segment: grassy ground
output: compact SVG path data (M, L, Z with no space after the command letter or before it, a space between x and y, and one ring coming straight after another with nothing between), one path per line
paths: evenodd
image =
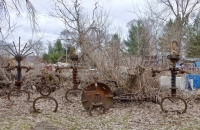
M33 113L32 102L27 102L22 101L26 96L24 95L17 99L12 99L16 101L11 104L6 97L0 97L0 130L64 130L92 130L96 129L101 130L125 130L129 129L134 130L176 130L174 129L183 130L196 130L200 129L200 103L192 103L188 104L188 109L186 113L182 114L178 114L175 112L170 112L166 113L162 112L159 105L150 102L136 103L138 102L126 103L115 103L111 109L104 114L94 113L94 116L89 116L88 112L84 109L80 101L74 103L70 103L65 100L64 95L67 90L61 89L50 95L57 100L59 105L56 113L51 111L54 109L55 103L50 101L40 101L36 106L40 109L41 113ZM31 95L31 100L33 101L35 98L41 96L38 94Z

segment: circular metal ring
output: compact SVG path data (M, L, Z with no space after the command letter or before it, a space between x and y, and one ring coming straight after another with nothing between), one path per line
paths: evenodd
M76 89L69 89L65 94L65 96L66 100L72 103L73 103L68 97L69 92L72 91L78 90L81 91L84 89L78 89L80 88ZM81 96L81 95L80 94L80 96Z
M187 104L185 100L179 97L164 97L161 101L160 106L162 111L167 112L168 112L168 111L164 109L163 104L163 103L166 99L170 99L169 100L172 101L171 99L175 99L176 98L182 101L183 102L185 107L181 113L180 111L181 114L186 112L187 110Z
M54 108L53 112L57 112L58 107L58 103L57 100L52 97L48 97L47 96L43 97L39 97L34 100L33 105L34 112L36 112L41 113L36 109L35 105L37 101L38 100L44 98L44 99L47 98L51 99L55 101L56 105L55 110Z
M11 90L8 94L8 100L11 101L10 97L12 93L12 92L16 91L17 92L22 92L27 93L28 97L27 100L31 99L30 98L30 95L28 91L24 90L12 89L14 90Z
M49 96L51 93L51 88L48 86L42 86L40 89L40 94L43 96ZM44 93L43 90L46 90L47 88L47 94Z
M95 107L102 107L103 109L103 113L99 113L102 114L104 114L106 111L105 107L102 105L98 106L92 105L91 106L88 111L90 116L93 116L92 111Z

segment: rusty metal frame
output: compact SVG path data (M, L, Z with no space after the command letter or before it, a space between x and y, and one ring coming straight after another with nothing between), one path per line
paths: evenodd
M170 100L171 98L174 99L176 98L177 99L181 100L184 104L185 107L182 112L178 112L180 113L181 113L181 114L186 112L187 110L187 105L186 101L182 98L181 97L177 97L176 92L177 89L176 84L176 76L178 73L178 72L182 74L187 72L178 68L176 68L176 64L180 59L179 54L178 56L177 52L173 46L173 44L179 45L178 44L178 42L174 40L170 43L170 47L172 54L167 56L167 57L172 63L172 67L168 68L170 69L160 70L153 70L152 68L152 75L153 77L156 76L156 73L159 73L163 71L167 71L167 70L171 71L171 96L169 97L164 97L161 101L160 106L162 111L167 112L168 112L168 111L164 109L163 103L168 99Z
M34 112L41 113L37 110L39 109L36 109L35 104L36 104L38 100L43 99L50 99L54 101L56 105L54 110L53 111L53 112L57 112L58 107L58 103L56 99L52 97L49 97L49 96L51 93L52 92L50 87L46 85L46 77L41 75L38 75L38 77L41 77L42 87L41 86L40 91L41 97L36 98L33 102L33 108ZM47 94L46 95L43 91L46 89L48 89L49 90Z
M24 90L21 90L21 86L23 82L24 81L21 81L22 74L21 73L22 69L26 69L26 73L27 72L31 69L32 69L31 67L23 66L21 66L21 62L24 58L32 53L33 52L29 53L28 52L30 51L31 47L30 47L27 49L26 50L27 42L25 45L22 49L21 51L21 49L20 36L19 39L18 51L17 48L14 42L13 43L14 49L16 50L13 50L8 44L8 48L11 50L9 51L6 49L5 49L8 53L12 55L17 62L17 66L10 66L10 64L6 65L8 66L1 67L4 68L8 71L10 72L11 70L16 69L17 69L17 80L15 81L15 85L16 87L8 93L8 100L11 101L10 97L12 93L12 92L16 91L17 92L22 92L27 93L28 97L27 99L29 100L30 99L30 95L28 91Z

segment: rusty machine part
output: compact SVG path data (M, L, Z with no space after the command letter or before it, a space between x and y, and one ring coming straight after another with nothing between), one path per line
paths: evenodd
M178 68L176 68L176 64L180 59L180 58L173 46L173 43L179 44L178 43L177 41L172 41L170 44L170 49L171 47L172 54L167 56L167 57L172 63L172 67L168 68L170 69L160 70L152 70L152 76L154 76L157 74L155 73L160 73L162 71L170 70L171 72L171 97L166 97L162 99L160 104L162 111L167 112L169 112L165 109L164 108L163 104L167 99L170 100L172 103L174 99L178 99L184 103L184 107L186 107L180 112L179 110L179 113L185 113L187 109L187 104L185 100L183 98L179 97L176 96L176 89L177 91L176 84L176 74L177 76L178 72L184 74L182 73L186 73L187 72Z
M19 42L18 51L16 46L13 41L14 49L16 50L14 50L9 46L7 47L11 50L9 52L6 48L5 50L13 56L14 56L15 61L17 61L17 65L15 66L10 66L10 64L9 64L6 66L5 66L1 68L6 68L7 71L10 71L14 69L17 69L17 80L15 81L15 85L16 87L8 93L8 100L11 101L10 97L12 93L17 92L15 93L19 93L22 92L27 93L28 97L27 99L29 100L30 99L30 95L28 91L24 90L21 90L21 86L23 82L21 79L22 76L21 71L22 69L26 69L26 73L27 72L31 69L32 69L31 67L21 66L21 62L24 58L32 53L33 52L29 53L27 52L29 52L31 48L30 46L27 50L27 42L25 45L23 49L21 51L20 46L21 46L20 43L20 36L19 38Z
M53 112L57 112L58 107L58 103L56 99L52 97L49 97L49 96L51 93L52 92L50 87L46 85L48 84L46 83L47 77L43 75L38 75L38 77L41 77L42 87L40 89L40 94L43 96L36 98L33 102L33 108L34 112L41 113L37 110L39 109L36 109L35 104L36 104L38 100L43 99L50 99L54 101L56 105L54 110L53 111Z
M157 90L153 92L148 92L144 94L145 93L139 93L135 94L131 93L124 93L120 95L116 96L115 95L113 99L117 101L123 101L121 102L132 101L139 101L137 102L144 101L158 103L160 102L159 97L160 99L160 91L157 91Z
M85 87L82 94L81 99L82 104L87 111L88 111L90 116L94 115L92 114L92 110L98 107L101 107L103 110L102 114L103 113L105 113L111 106L112 108L113 102L113 95L111 89L106 85L102 83L96 82L94 83L92 83Z

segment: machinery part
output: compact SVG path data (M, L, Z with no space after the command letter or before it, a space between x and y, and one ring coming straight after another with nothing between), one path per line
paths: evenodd
M48 86L42 86L40 89L40 94L43 96L49 96L51 93L51 88ZM48 93L45 93L46 92Z
M36 112L41 113L37 110L39 109L36 109L35 105L36 103L39 99L43 99L47 98L51 99L55 101L56 105L55 110L54 108L53 112L57 112L58 107L58 103L57 100L52 97L49 97L45 96L43 97L39 97L34 100L33 105L34 112Z
M171 101L171 102L175 102L172 100L177 99L183 102L185 107L184 107L183 111L180 112L181 111L176 111L178 112L181 114L186 112L187 108L187 104L185 100L183 98L177 97L166 97L162 99L160 105L162 111L167 112L169 112L165 109L164 109L163 105L164 101L168 100L167 99ZM172 112L174 112L173 110Z
M92 111L92 110L96 108L100 110L100 111L103 110L103 111L98 113L102 114L106 112L106 110L103 105L101 101L101 96L97 93L96 93L93 98L93 102L91 106L88 111L90 116L93 116Z
M71 100L68 96L70 93L71 91L73 94L72 90L73 92L74 90L74 95L77 96L77 91L81 91L82 93L83 89L76 88L78 89L69 89L65 94L65 96L66 100L72 103L73 103L72 98ZM71 94L70 96L72 96Z
M30 95L28 91L24 90L12 89L14 90L11 90L8 94L8 100L11 101L10 97L13 92L17 92L18 93L22 92L27 93L28 97L27 100L31 99L30 98Z
M98 107L103 107L104 110L104 114L111 106L112 108L113 102L113 96L112 92L108 86L102 83L92 83L90 84L84 88L83 92L81 96L81 100L82 104L87 111L89 111L89 114L92 115L91 112L93 108Z
M99 105L97 106L96 104L92 104L92 105L89 109L88 111L90 116L93 116L92 111L95 110L100 109L99 110L98 112L101 114L103 114L107 111L106 110L103 105ZM97 109L95 109L95 108L96 108Z

